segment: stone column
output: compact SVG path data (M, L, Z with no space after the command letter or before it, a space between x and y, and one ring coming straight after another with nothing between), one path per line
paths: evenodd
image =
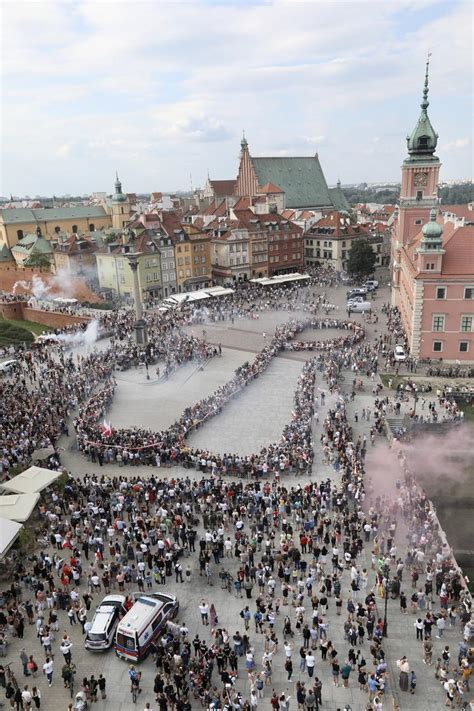
M132 271L134 291L134 296L136 316L135 329L136 342L140 345L146 345L147 341L146 324L143 318L143 307L141 298L139 281L138 276L138 258L141 253L128 253L127 258Z

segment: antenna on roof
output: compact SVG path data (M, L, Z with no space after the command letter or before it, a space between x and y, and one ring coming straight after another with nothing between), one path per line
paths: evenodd
M192 173L190 173L190 182L191 192L193 192L193 186L192 177Z

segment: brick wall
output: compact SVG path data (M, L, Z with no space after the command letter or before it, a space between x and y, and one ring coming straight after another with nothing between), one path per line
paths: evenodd
M56 312L42 311L43 310L29 308L25 306L23 309L23 318L24 320L45 325L53 329L60 328L71 325L78 325L88 321L91 319L81 316L75 316Z
M59 312L45 311L28 307L27 302L0 302L0 314L7 320L24 320L44 325L54 329L61 328L71 325L78 325L91 320L86 317L60 313Z

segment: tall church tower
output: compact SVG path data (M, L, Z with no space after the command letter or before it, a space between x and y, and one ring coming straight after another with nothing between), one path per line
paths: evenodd
M400 263L399 254L401 248L405 247L429 220L431 207L437 202L440 162L435 153L438 137L431 124L427 111L429 104L428 98L429 88L429 57L427 58L426 69L420 116L416 125L411 134L407 138L408 157L403 161L398 219L393 231L392 238L392 303L397 306L398 301L397 294L399 283L399 267Z
M122 191L122 186L117 173L116 173L115 192L112 197L111 204L112 226L116 229L122 229L126 225L130 218L130 203L127 196Z

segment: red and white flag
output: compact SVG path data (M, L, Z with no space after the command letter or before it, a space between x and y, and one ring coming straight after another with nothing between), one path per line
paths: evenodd
M104 418L102 426L102 432L105 437L109 437L110 436L112 432L112 428L110 422L107 422L105 418Z

